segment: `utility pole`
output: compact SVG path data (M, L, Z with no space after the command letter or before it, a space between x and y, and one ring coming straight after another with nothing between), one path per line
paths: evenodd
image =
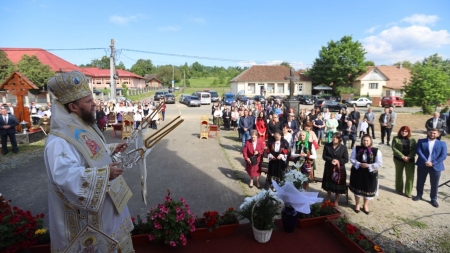
M173 73L172 84L172 91L174 88L174 65L172 65L173 69Z
M111 46L110 64L110 82L111 90L110 88L111 96L110 100L111 98L114 102L116 99L116 84L114 74L115 76L115 56L114 39L111 39L111 43L110 48Z

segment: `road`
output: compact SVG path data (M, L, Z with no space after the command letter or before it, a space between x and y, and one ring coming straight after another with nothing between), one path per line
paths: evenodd
M219 144L217 139L199 139L200 119L202 114L211 115L211 106L193 107L189 108L184 105L176 103L167 105L166 120L160 127L175 117L181 112L185 120L182 124L157 144L147 158L148 188L147 206L144 205L140 192L140 174L137 168L125 171L124 176L133 193L133 195L128 204L131 213L134 217L138 214L144 216L149 209L163 202L168 188L174 198L184 197L190 206L193 212L202 216L203 212L210 210L224 211L229 207L238 208L245 197L243 190ZM47 187L48 182L47 175L43 158L39 158L16 168L0 172L0 193L13 200L12 204L26 210L30 210L33 214L42 213L48 215ZM117 138L112 138L110 128L104 132L107 142L119 142L124 141ZM155 130L148 130L147 135L153 134Z

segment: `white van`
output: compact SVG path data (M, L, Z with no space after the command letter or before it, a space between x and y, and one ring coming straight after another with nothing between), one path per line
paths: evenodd
M207 92L196 92L196 96L198 96L200 100L202 105L205 104L206 104L210 105L211 103L211 94Z

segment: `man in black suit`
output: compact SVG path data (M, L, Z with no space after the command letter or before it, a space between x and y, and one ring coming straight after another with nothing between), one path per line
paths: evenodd
M355 106L353 111L350 114L353 125L356 127L357 131L358 132L360 117L360 113L357 108L356 106Z
M2 152L5 156L8 152L7 145L7 141L8 135L12 146L12 148L14 153L18 153L18 148L15 136L16 131L15 130L15 125L16 127L19 123L15 117L14 115L9 115L7 109L3 107L2 107L0 113L1 111L0 122L0 133L2 144Z
M368 129L367 134L370 134L369 130L370 128L371 129L372 135L372 139L376 139L375 136L374 128L374 124L376 116L374 112L373 114L372 108L369 108L367 113L364 116L364 117L367 121L369 129Z
M427 120L425 126L428 132L429 131L432 129L438 129L439 131L439 135L436 139L440 140L442 135L445 136L446 134L446 120L442 119L439 112L434 112L434 117Z
M224 124L224 127L226 131L229 131L230 129L231 117L231 113L228 107L224 110L224 111L222 116Z

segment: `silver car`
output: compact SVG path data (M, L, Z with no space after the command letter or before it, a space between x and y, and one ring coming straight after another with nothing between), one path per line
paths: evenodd
M184 103L184 99L189 96L191 95L187 94L181 94L179 99L179 103Z
M201 106L201 102L199 97L195 96L189 96L185 98L184 102L187 106L192 107L190 106L195 106L199 107Z

